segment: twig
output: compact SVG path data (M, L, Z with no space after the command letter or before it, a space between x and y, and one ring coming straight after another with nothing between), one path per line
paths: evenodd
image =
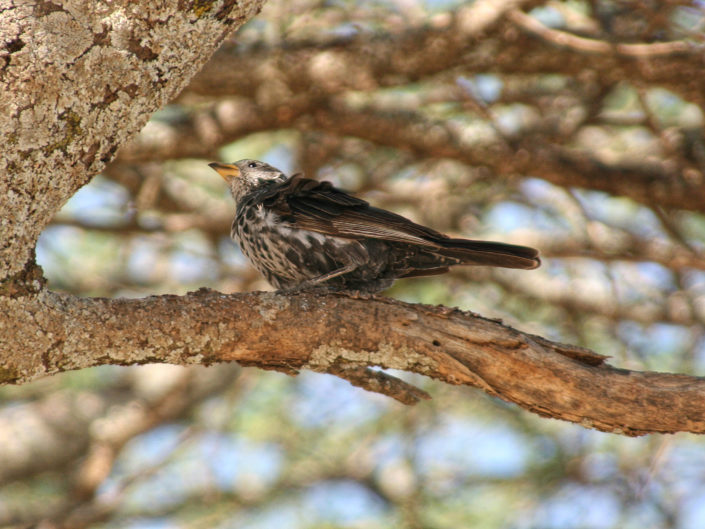
M507 12L507 17L524 30L544 40L562 48L567 48L582 53L602 55L610 55L614 52L619 56L633 58L644 58L667 57L693 53L697 50L695 45L684 41L674 41L662 43L642 44L629 44L625 43L613 44L599 40L581 37L547 27L535 18L528 15L517 9Z

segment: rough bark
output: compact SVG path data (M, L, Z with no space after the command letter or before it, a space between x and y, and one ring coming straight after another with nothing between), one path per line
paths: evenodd
M28 259L40 232L65 201L111 160L118 146L143 126L151 114L178 93L211 55L223 38L253 15L261 7L261 0L249 0L238 3L227 0L211 1L152 2L124 0L87 3L77 0L55 3L49 0L30 2L9 0L0 11L0 113L0 139L4 148L0 163L0 197L0 279L20 271Z
M382 392L409 404L428 395L389 375L368 369L374 365L428 375L448 383L471 385L537 413L631 436L650 432L705 431L705 380L682 375L631 372L608 367L600 355L526 334L475 315L441 307L414 306L390 300L304 294L290 296L258 293L229 296L204 290L187 296L161 296L138 300L83 299L46 290L40 269L33 262L33 251L38 234L64 202L111 159L118 146L143 125L152 111L176 95L224 37L258 9L259 2L181 2L157 7L147 2L120 1L90 5L69 0L60 5L47 1L12 3L0 13L0 32L5 46L0 53L0 112L8 118L0 122L4 152L0 164L4 176L0 180L0 383L20 383L62 371L106 364L139 364L158 362L182 364L232 361L293 374L302 369L333 373L367 389ZM466 35L499 14L491 10L460 19L458 29ZM446 139L445 131L436 129L430 140ZM491 7L493 2L477 2L478 9ZM323 113L316 117L322 124L328 117ZM505 10L521 2L506 2Z
M256 293L225 295L204 289L184 296L159 296L135 300L84 299L45 291L24 294L11 301L1 297L0 359L2 383L21 383L42 375L106 364L140 364L156 362L183 364L236 361L243 365L295 374L302 369L331 373L410 403L425 394L389 376L384 380L363 370L372 365L420 373L449 383L473 386L541 415L570 421L609 432L637 435L653 432L705 432L705 379L683 375L628 371L607 366L602 356L581 348L561 344L517 331L496 321L453 309L408 304L384 298L360 299L339 295ZM23 333L9 332L14 328L23 328Z

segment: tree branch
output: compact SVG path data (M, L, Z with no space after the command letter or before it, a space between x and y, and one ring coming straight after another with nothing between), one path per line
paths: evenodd
M603 162L592 154L545 141L543 135L549 126L548 119L533 124L531 132L511 147L492 137L479 138L468 135L463 126L427 118L418 112L381 110L373 108L352 108L339 100L307 99L302 95L282 113L278 110L267 111L250 102L242 101L221 103L222 111L209 111L208 135L218 137L223 144L252 132L287 127L295 123L303 128L316 129L343 136L348 135L386 146L413 151L427 157L448 157L473 166L487 166L497 175L526 174L544 179L556 185L602 191L627 197L648 205L658 204L664 207L700 211L705 201L705 182L695 170L690 174L673 168L667 160L624 164ZM203 115L192 115L173 127L165 124L156 124L147 127L131 142L122 149L116 163L130 163L145 161L148 157L167 158L214 156L213 149L204 137Z
M705 432L705 380L697 377L616 369L604 363L604 357L583 348L561 344L520 332L496 321L453 309L409 304L385 298L359 299L343 295L258 293L227 295L205 289L183 296L156 296L143 299L84 299L47 291L0 298L0 376L3 383L23 383L42 375L106 364L140 364L156 362L186 364L236 361L244 365L296 374L302 369L338 374L349 369L358 381L364 367L377 366L419 373L448 383L474 386L535 413L611 432L636 435L652 432ZM378 390L386 385L367 381L367 387Z
M568 49L580 53L600 55L614 55L626 58L656 58L694 55L698 50L696 45L683 41L660 42L654 43L613 43L600 40L582 37L565 32L548 28L537 19L526 14L515 8L507 13L508 18L528 33L536 36L555 46Z
M703 50L701 46L683 41L660 43L633 43L613 45L609 42L583 38L543 26L540 22L515 8L530 8L531 2L497 2L496 16L488 18L481 16L489 2L478 2L459 10L446 25L427 25L371 38L354 38L323 43L314 42L290 43L275 49L264 46L256 48L227 44L220 48L187 88L186 92L215 96L236 95L251 98L263 93L276 71L276 80L294 93L314 87L321 94L332 95L347 90L367 90L413 82L455 69L464 76L480 73L538 74L554 73L571 76L584 76L586 72L594 72L606 85L637 81L663 87L700 106L705 106L705 86L702 81ZM343 72L343 76L329 70L334 66Z
M314 113L314 122L318 128L341 135L350 135L382 145L406 149L431 157L448 157L472 165L487 166L498 175L526 174L538 177L560 186L579 187L622 195L647 205L658 204L664 207L700 211L705 203L705 185L700 178L690 179L687 175L673 171L665 161L627 165L609 164L596 159L592 154L538 140L540 127L517 144L511 151L497 146L496 142L482 144L474 138L468 138L462 127L428 119L415 112L387 112L370 109L353 109L343 104L334 104L329 107L321 107Z
M206 61L223 39L260 9L262 0L201 2L138 3L126 0L93 2L90 9L79 9L72 3L11 2L9 7L0 9L0 25L3 45L0 49L0 113L4 118L0 123L0 141L5 148L0 159L0 171L8 177L0 180L0 242L0 279L18 272L27 260L40 232L63 203L112 159L118 146L143 126L152 113L175 96Z

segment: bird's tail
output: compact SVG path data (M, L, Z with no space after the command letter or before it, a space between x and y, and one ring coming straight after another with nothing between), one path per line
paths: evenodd
M522 269L534 269L540 266L541 262L536 249L528 247L496 242L449 238L436 241L443 246L434 252L442 256L458 259L462 265L478 265Z

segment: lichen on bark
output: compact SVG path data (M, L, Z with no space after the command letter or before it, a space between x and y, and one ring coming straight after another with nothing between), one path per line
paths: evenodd
M61 2L16 2L0 11L0 42L6 43L0 52L0 140L8 147L0 158L0 241L0 279L20 271L28 260L41 231L64 203L114 156L117 148L141 128L152 113L176 95L207 60L224 37L257 12L262 0L198 2L158 3L124 0L86 3L78 0Z

